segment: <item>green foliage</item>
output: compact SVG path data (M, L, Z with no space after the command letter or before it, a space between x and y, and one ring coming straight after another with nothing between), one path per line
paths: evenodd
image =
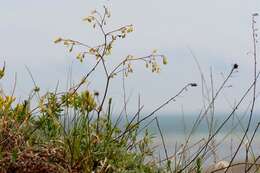
M77 172L92 172L90 171L100 172L154 172L157 166L146 163L146 158L152 155L152 151L149 147L151 140L147 131L142 139L137 142L137 134L131 132L127 133L120 139L115 138L122 133L121 129L116 126L112 123L112 119L105 114L99 119L100 129L97 134L96 127L97 120L90 119L90 115L96 108L94 100L89 91L85 91L68 98L68 92L61 97L62 101L67 100L68 102L61 103L53 93L49 93L43 96L39 108L40 112L35 116L31 116L27 119L23 118L26 114L30 114L30 111L25 111L24 104L17 104L12 107L13 101L10 97L2 98L2 107L1 111L9 114L1 113L1 122L2 128L0 137L1 141L8 140L8 145L1 145L2 150L1 154L3 158L1 160L10 158L11 162L7 165L0 161L0 166L6 170L20 162L21 157L28 148L38 149L40 151L34 152L35 156L47 147L48 148L59 149L62 154L63 161L59 161L58 166L67 171L67 167ZM60 119L68 108L74 113L75 119L69 122L74 124L67 129ZM130 148L138 148L138 151L129 149L129 145L135 145ZM32 162L24 162L24 164L28 164ZM8 138L13 137L12 140ZM7 121L6 125L3 124Z
M2 79L4 77L5 73L5 63L4 65L0 71L0 79Z
M196 173L202 173L202 161L200 157L199 156L196 160Z

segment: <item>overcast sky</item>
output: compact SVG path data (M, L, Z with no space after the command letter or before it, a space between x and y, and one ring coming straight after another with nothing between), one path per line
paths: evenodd
M248 52L252 51L252 43L251 20L252 13L260 12L260 1L256 0L198 0L194 1L188 0L113 0L107 1L91 0L47 0L43 1L29 0L0 0L0 23L0 64L7 63L7 75L0 85L8 92L11 93L11 87L14 82L15 73L17 73L17 84L16 95L25 97L33 87L33 83L25 67L29 67L37 83L44 91L48 90L53 91L59 80L61 90L66 88L69 70L72 66L73 79L76 83L91 67L88 58L82 65L75 60L75 53L70 53L61 45L52 44L55 37L62 37L76 39L91 45L96 43L100 38L98 32L92 30L89 25L83 22L82 18L88 15L93 9L102 10L103 5L109 6L113 16L109 22L109 27L114 28L127 24L133 24L135 31L125 39L118 42L111 57L111 62L115 62L129 54L140 56L147 55L154 49L167 56L169 60L169 65L163 67L161 73L157 75L151 73L141 65L134 67L135 73L128 78L126 82L127 96L131 99L128 109L132 112L136 110L138 94L142 95L141 100L145 112L151 111L189 82L196 82L200 84L200 75L195 62L190 53L189 48L193 51L201 65L207 79L211 76L209 72L211 67L213 72L214 84L216 88L222 83L222 74L228 74L234 63L238 63L240 67L228 83L233 88L226 88L217 103L216 109L220 112L230 111L230 107L225 98L232 104L239 99L252 80L253 64L252 56ZM169 104L162 112L166 113L179 112L183 109L186 113L198 112L202 106L201 87L189 90L173 103ZM114 110L118 111L122 106L122 81L119 76L110 87L109 95L114 97ZM106 82L99 71L91 77L90 89L97 89L101 92Z

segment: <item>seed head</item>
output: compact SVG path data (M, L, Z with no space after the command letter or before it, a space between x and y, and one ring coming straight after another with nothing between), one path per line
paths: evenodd
M238 67L239 65L235 63L233 66L234 69L238 69Z

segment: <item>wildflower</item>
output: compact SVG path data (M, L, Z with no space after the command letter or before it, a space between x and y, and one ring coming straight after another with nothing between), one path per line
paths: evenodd
M95 19L93 16L88 16L84 18L83 21L86 21L90 23Z
M132 25L130 26L126 29L127 34L128 33L134 32L132 31L134 30Z
M82 53L78 53L76 57L76 59L77 59L81 62L83 62L84 56L84 54Z
M54 41L55 45L56 44L62 41L62 38L58 37L60 38L56 38Z

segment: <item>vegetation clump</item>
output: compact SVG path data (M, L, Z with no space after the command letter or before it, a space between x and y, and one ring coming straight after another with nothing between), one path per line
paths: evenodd
M21 103L16 103L16 98L12 95L8 96L1 92L0 99L0 172L7 173L15 172L24 173L51 172L55 173L60 172L76 173L83 172L109 173L114 172L157 172L160 168L150 159L153 154L153 150L150 146L151 138L150 134L146 132L142 137L138 136L139 122L134 119L120 128L120 118L114 123L111 110L112 99L109 99L108 105L105 107L110 82L118 73L122 73L126 76L133 72L133 62L138 61L143 61L148 69L149 67L152 72L159 72L160 68L157 62L158 57L162 59L162 64L167 64L167 58L163 55L157 54L157 51L153 51L150 55L142 57L136 57L129 55L109 71L106 62L116 40L125 38L129 33L133 32L133 25L127 25L111 31L105 31L105 26L111 14L105 6L103 15L97 11L93 11L90 15L82 20L91 24L94 29L99 28L104 38L104 43L96 46L92 46L70 39L58 38L54 40L54 43L62 43L72 52L76 46L81 47L83 50L78 52L76 57L80 62L84 61L86 56L95 57L96 62L92 69L87 73L77 85L71 87L68 91L60 93L54 92L50 92L40 95L40 88L36 85L29 98ZM104 74L106 77L106 87L100 102L100 95L82 87L100 64L104 70ZM31 107L34 97L38 97L37 107L33 108ZM0 72L0 78L4 77L5 65Z

